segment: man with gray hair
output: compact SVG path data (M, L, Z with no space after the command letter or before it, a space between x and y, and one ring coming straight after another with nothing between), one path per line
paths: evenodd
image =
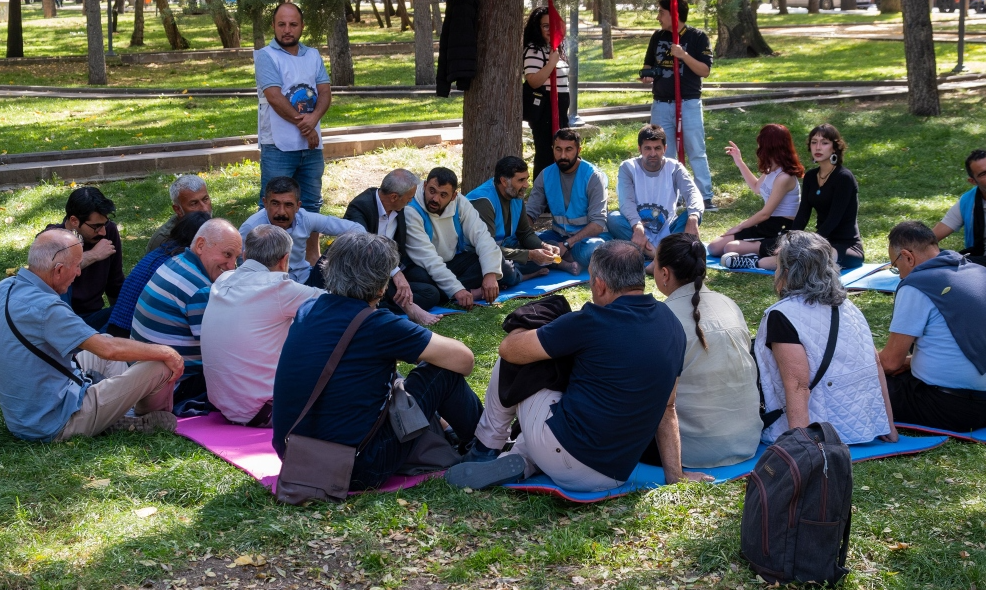
M3 303L5 320L0 329L4 333L0 341L0 404L6 428L19 439L49 442L66 440L74 436L94 436L105 431L126 430L150 433L156 430L174 431L176 421L170 412L172 405L172 383L183 374L184 367L181 356L172 348L98 334L73 312L70 306L60 299L81 271L83 248L79 237L64 229L52 229L39 234L28 251L28 268L0 283L0 299ZM136 409L134 417L124 416L132 408ZM137 362L128 368L127 362Z
M682 472L677 417L674 406L676 382L683 368L686 338L681 324L665 304L644 293L644 258L637 246L625 240L600 243L593 252L588 267L592 300L579 311L567 313L536 329L514 328L499 347L501 360L520 365L572 356L573 366L565 392L543 388L514 406L505 408L499 397L499 360L487 391L484 412L476 431L476 439L464 462L447 470L446 479L451 485L476 489L506 483L543 471L564 489L575 491L601 491L622 485L630 476L651 440L656 439L668 484L684 478L703 480L704 474ZM500 456L515 417L523 430L511 450Z
M354 447L369 433L385 405L397 360L418 364L405 379L405 388L428 418L438 412L462 440L471 439L483 406L464 378L473 370L474 358L470 349L458 341L437 334L387 310L378 308L368 315L356 331L331 379L293 433ZM273 447L283 458L285 437L305 407L332 352L352 320L361 312L375 306L386 289L392 271L400 259L394 241L371 233L350 233L339 237L327 253L325 271L327 293L300 309L284 343L274 382ZM416 441L400 442L386 419L372 441L355 459L350 490L379 487L406 461Z
M256 427L269 426L275 373L283 344L299 307L323 294L322 290L292 281L287 271L293 243L291 236L284 230L274 225L266 224L255 227L247 235L244 247L243 264L234 271L222 274L211 286L208 305L202 318L201 335L202 362L209 400L230 422Z
M203 224L193 238L191 246L159 267L142 292L135 309L130 336L135 340L172 346L184 358L185 372L175 391L175 414L183 415L190 405L204 404L206 400L200 343L202 317L209 299L211 285L223 272L235 269L237 260L241 253L242 241L235 227L226 220L213 218Z
M150 253L167 241L176 222L187 213L198 211L212 213L212 203L205 182L198 176L194 174L180 175L170 186L169 192L174 214L156 230L149 241L146 252Z
M385 176L379 188L371 187L353 199L348 206L343 218L358 223L371 233L387 237L395 241L400 255L400 266L393 271L381 305L398 314L406 313L411 320L423 325L432 325L442 317L427 312L439 303L441 294L436 286L429 282L409 281L405 275L416 267L406 252L407 232L404 209L414 197L417 186L420 181L416 175L405 169L395 169Z

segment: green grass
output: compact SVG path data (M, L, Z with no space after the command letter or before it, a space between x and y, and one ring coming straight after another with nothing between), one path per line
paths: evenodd
M259 581L256 574L273 575L272 587L357 584L393 588L438 582L464 588L503 584L526 588L571 587L760 587L738 552L743 484L671 486L587 507L500 490L464 494L437 480L401 493L361 496L341 506L284 507L247 476L185 440L171 435L141 436L121 434L54 445L22 443L0 430L0 588L137 587L144 580L187 580L176 587L225 583L224 575L241 575L242 587ZM971 148L982 145L981 96L945 97L942 118L912 118L903 104L778 105L708 113L709 154L721 212L708 214L701 231L706 240L754 212L760 205L721 148L729 138L737 142L750 160L756 130L766 122L783 122L792 129L799 149L810 126L826 120L842 129L850 146L846 163L860 181L860 225L869 261L886 260L885 235L891 226L906 217L936 223L966 185L961 161ZM986 585L986 512L981 495L986 486L986 446L953 442L917 456L857 464L849 577L842 587L855 589L967 588ZM23 265L29 240L47 223L60 219L70 186L52 183L0 195L0 269ZM148 237L169 213L166 191L170 175L138 181L105 183L100 188L117 203L127 269L138 260ZM340 215L345 202L365 186L344 180L365 166L375 171L402 165L421 174L437 163L460 169L455 150L401 148L328 164L325 179L326 212ZM502 320L519 302L445 318L435 331L465 341L478 360L468 383L482 395L492 367ZM240 223L253 209L259 170L254 162L204 173L218 214ZM737 301L754 331L763 310L775 300L769 277L712 272L707 284ZM637 125L607 126L585 146L584 155L615 179L618 162L631 155ZM891 296L869 292L852 297L868 319L878 346L884 344L892 308ZM264 555L271 565L262 569L227 568L233 558L247 553ZM590 298L585 287L564 292L577 308ZM156 507L155 515L141 518L134 511ZM945 246L956 247L960 239L952 236ZM219 577L205 579L205 568Z

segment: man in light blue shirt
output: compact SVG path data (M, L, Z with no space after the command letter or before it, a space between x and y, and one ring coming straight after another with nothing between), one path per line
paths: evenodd
M64 229L52 229L39 234L28 252L28 268L0 283L0 300L4 307L4 319L0 321L0 405L6 426L14 436L25 440L60 441L77 435L92 436L108 430L127 430L149 432L159 429L173 431L177 422L172 414L172 383L184 373L182 357L172 348L102 335L84 323L59 296L65 293L81 271L82 243L77 235ZM124 416L134 406L136 417ZM141 361L128 368L127 363L135 361Z
M292 238L293 244L290 257L289 274L292 279L300 283L319 288L324 287L324 278L319 270L312 272L313 268L320 269L322 264L321 260L313 267L306 257L306 241L313 232L335 236L350 232L365 232L363 226L354 222L312 212L300 207L299 186L295 180L286 176L270 179L263 201L265 207L251 216L240 226L239 231L244 241L251 230L261 225L270 224L286 230Z

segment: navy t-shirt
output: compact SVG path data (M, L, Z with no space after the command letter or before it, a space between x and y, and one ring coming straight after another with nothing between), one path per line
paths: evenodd
M362 441L378 417L389 388L390 378L397 360L416 363L432 337L431 331L386 310L380 309L368 316L354 336L326 388L294 432L298 434L355 447ZM325 293L309 307L303 307L290 329L282 350L276 373L273 394L273 446L279 456L283 454L285 436L305 406L332 351L353 318L368 304L364 301Z
M654 438L675 383L683 368L686 338L681 324L667 306L650 295L625 295L604 307L588 303L578 312L566 314L537 330L539 340L546 353L553 358L574 355L574 361L569 386L559 402L552 407L553 415L546 423L565 449L582 463L603 474L621 481L628 478L649 442Z

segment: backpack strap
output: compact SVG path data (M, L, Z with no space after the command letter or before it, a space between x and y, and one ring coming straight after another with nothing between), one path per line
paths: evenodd
M831 325L828 339L821 363L814 378L809 386L809 391L813 390L821 380L828 368L834 355L834 352L838 336L839 328L839 310L838 306L832 306Z
M849 546L851 527L851 518L852 510L850 509L848 513L838 556L838 565L840 568L844 568L847 560Z
M81 387L85 385L85 381L46 353L38 348L25 338L15 326L9 313L9 303L13 285L11 285L6 296L5 309L5 314L7 325L16 338L32 353L43 361Z

